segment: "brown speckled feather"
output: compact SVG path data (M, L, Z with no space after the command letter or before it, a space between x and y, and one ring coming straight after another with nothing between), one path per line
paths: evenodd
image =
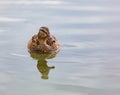
M48 34L47 36L47 31L45 31L49 29L43 29L46 27L42 27L42 31L39 31L39 33L35 35L29 40L28 45L29 46L27 46L29 50L36 51L43 53L49 53L55 51L59 49L60 45L57 39L52 35L51 36L48 30ZM38 36L39 34L39 38Z

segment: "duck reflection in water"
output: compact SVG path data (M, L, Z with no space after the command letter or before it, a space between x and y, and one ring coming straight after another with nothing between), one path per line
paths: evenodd
M47 61L45 60L38 60L38 62L37 67L39 71L42 75L41 78L44 79L48 79L48 75L50 70L56 68L53 66L49 66L47 65Z
M55 55L57 55L59 51L53 52L55 53L45 54L41 54L37 52L29 51L27 51L31 54L30 55L32 58L37 60L37 67L39 71L41 74L41 78L44 79L48 79L49 78L49 74L50 70L55 68L55 66L49 66L47 65L47 61L45 60L50 59L51 59L55 57L57 56Z

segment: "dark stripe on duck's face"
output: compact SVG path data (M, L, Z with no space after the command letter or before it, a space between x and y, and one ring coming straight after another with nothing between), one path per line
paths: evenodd
M46 27L41 27L40 30L41 31L48 35L50 35L49 29Z
M50 30L46 27L41 27L41 29L46 29L44 30L48 31Z
M48 34L45 30L41 29L40 31L46 34L47 35Z

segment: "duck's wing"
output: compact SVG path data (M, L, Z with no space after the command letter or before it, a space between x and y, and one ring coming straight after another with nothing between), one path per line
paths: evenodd
M49 45L51 48L51 50L57 50L58 49L60 45L59 42L55 36L51 35L47 40L46 42L48 46Z
M36 49L37 45L37 34L33 36L32 37L29 41L27 46L28 48L28 49L32 50Z
M52 35L53 40L54 38L53 45L55 44L56 46L60 46L60 44L58 40L55 36Z

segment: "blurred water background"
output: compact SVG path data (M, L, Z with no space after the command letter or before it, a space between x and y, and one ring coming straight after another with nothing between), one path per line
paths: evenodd
M0 95L62 95L120 95L120 1L118 0L0 0ZM47 60L46 65L56 67L49 71L48 79L42 79L42 73L38 69L37 65L37 61L30 57L30 55L27 50L27 43L31 36L38 32L39 26L45 26L49 27L50 31L54 35L58 38L61 44L61 50L55 58Z

